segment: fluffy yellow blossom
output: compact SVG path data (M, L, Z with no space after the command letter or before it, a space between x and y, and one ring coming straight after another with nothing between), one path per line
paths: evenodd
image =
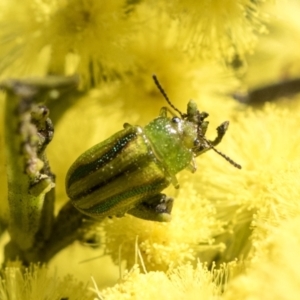
M299 133L297 129L299 122L299 98L294 103L289 105L285 102L267 105L261 110L248 109L243 112L233 112L231 126L232 132L226 136L220 148L243 165L243 169L238 173L228 168L224 172L224 166L220 163L218 157L202 159L200 168L206 171L197 173L195 177L191 177L191 181L197 180L194 184L201 190L201 194L212 201L216 207L218 219L227 222L227 231L223 238L219 237L218 241L223 241L229 246L228 251L223 254L225 259L231 260L240 255L245 256L248 252L251 244L249 228L253 219L253 212L261 212L255 217L256 223L252 223L252 228L266 221L267 216L270 223L277 222L298 213L299 184L297 182L299 166ZM260 236L262 243L266 236ZM213 152L206 155L215 156Z
M92 0L85 1L79 0L61 1L53 0L43 1L39 0L31 1L27 0L20 3L15 0L3 2L0 6L2 10L0 17L1 30L0 35L1 46L0 55L0 78L12 77L37 76L48 74L70 75L76 73L80 75L84 87L97 85L104 80L123 77L129 73L138 72L144 72L154 66L147 62L147 53L152 53L156 58L153 62L162 69L165 65L154 62L163 62L162 58L175 50L180 52L183 58L190 51L189 59L193 62L207 57L221 59L225 58L230 62L236 54L242 56L253 48L256 34L264 29L260 3L254 3L250 0L236 1L173 1L172 4L166 1L136 1L114 0L109 2ZM141 52L142 47L148 51Z
M275 227L267 222L264 226L268 228L269 234L264 243L260 243L261 250L261 254L255 261L247 267L247 271L241 275L236 277L229 285L227 291L224 296L225 300L236 299L254 300L263 299L280 299L287 300L298 299L300 292L300 262L299 258L300 244L299 231L300 225L299 210L296 218L291 217L287 220L281 222L280 227Z
M118 71L125 71L131 63L130 53L122 50L123 46L131 35L132 25L126 16L126 1L116 0L107 2L91 0L85 1L76 0L66 1L58 1L54 0L44 1L13 1L3 4L4 10L0 19L2 26L0 37L2 44L0 55L1 59L0 72L5 76L23 76L42 75L46 73L65 75L76 73L80 74L83 82L88 85L97 83L101 78L109 76ZM9 21L13 18L13 26Z
M61 75L79 74L86 93L80 94L55 125L54 139L46 150L51 168L56 175L56 195L58 207L67 201L64 179L69 166L85 150L122 129L124 122L144 126L158 115L161 107L168 106L152 81L151 75L155 73L174 105L184 112L189 98L195 99L200 111L208 111L210 124L206 136L212 141L216 135L215 128L226 120L230 121L229 129L218 149L242 166L242 170L236 169L212 149L196 159L197 171L193 174L187 171L178 174L179 190L171 186L164 192L174 198L171 223L148 222L128 215L122 218L104 219L82 238L99 234L98 248L88 250L77 243L63 250L49 263L49 267L58 270L58 274L71 273L72 277L62 279L44 267L32 267L25 272L18 266L9 266L1 272L0 299L65 299L145 299L150 298L185 299L296 299L299 293L299 252L300 140L299 122L300 96L283 97L278 101L255 108L238 103L229 96L236 90L237 82L232 71L224 69L224 61L232 63L244 58L246 52L252 51L259 32L264 31L265 10L279 17L270 26L270 36L262 39L258 54L249 59L249 63L243 83L254 87L299 76L297 44L300 28L298 15L299 5L297 1L278 1L276 10L264 5L262 1L241 0L235 1L133 1L117 0L109 2L92 0L40 0L28 1L5 0L0 3L0 78L42 76L55 73ZM3 126L0 126L0 199L7 199L4 155ZM9 216L5 201L1 201L0 232L4 231ZM96 283L91 295L92 280L86 287L73 278L80 277L87 283L91 275ZM0 98L0 118L2 122L4 101ZM62 98L62 105L69 99ZM231 269L232 264L239 267Z
M2 270L0 276L0 297L2 300L19 299L25 300L40 299L79 299L84 300L93 299L92 294L86 290L84 284L79 282L70 275L62 279L57 276L54 272L49 272L45 266L40 266L34 265L24 271L20 266L10 266Z
M105 299L109 300L120 299L150 299L157 298L174 300L178 299L214 299L221 295L222 289L222 281L226 283L229 267L225 266L221 269L211 273L204 264L198 263L195 269L189 264L173 269L167 273L155 271L142 274L138 266L136 265L126 274L124 276L120 282L113 287L105 289L101 291L95 289L98 295L98 299Z
M263 1L239 0L231 0L227 1L217 0L212 1L208 0L195 1L191 0L186 1L178 0L171 3L166 4L171 13L179 19L178 39L183 41L182 44L183 48L196 56L200 55L207 58L218 57L225 57L229 62L237 55L243 57L247 52L252 51L257 39L257 32L261 33L267 31L264 24L267 15L262 12Z
M201 197L189 184L183 185L179 194L175 201L175 206L172 215L172 221L169 223L158 223L145 221L129 216L119 219L105 220L101 225L107 234L104 240L105 251L110 254L115 262L125 259L128 267L131 267L137 259L135 255L136 243L145 266L146 270L161 270L166 271L172 266L177 266L187 261L195 260L196 253L208 251L216 252L222 248L222 245L213 245L213 235L222 232L222 223L215 219L215 211L213 206Z
M255 55L249 56L248 59L249 65L247 71L244 75L244 83L252 88L263 85L283 81L290 78L299 77L299 71L300 53L294 50L300 42L300 21L298 15L300 8L300 3L296 0L291 0L289 1L276 1L276 5L270 5L266 8L271 15L275 16L268 27L270 31L270 35L262 35L256 49Z

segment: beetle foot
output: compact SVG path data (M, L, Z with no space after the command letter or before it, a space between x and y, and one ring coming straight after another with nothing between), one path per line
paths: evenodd
M139 218L147 220L162 222L167 222L171 220L171 213L173 205L173 198L169 197L164 194L158 194L146 200L145 200L127 212L127 213Z

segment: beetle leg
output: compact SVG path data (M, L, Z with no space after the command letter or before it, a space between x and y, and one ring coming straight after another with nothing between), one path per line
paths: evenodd
M193 173L197 170L197 166L196 165L195 160L193 157L190 163L187 167L187 171L188 170Z
M216 140L210 141L210 143L213 147L214 146L218 145L221 141L227 130L229 125L229 123L230 122L226 121L221 124L221 125L217 127L217 137L214 139Z
M167 117L167 108L166 107L162 107L159 114L160 117Z
M147 220L162 222L167 222L171 220L171 212L173 205L173 198L172 198L160 193L148 199L146 199L142 202L138 204L133 208L127 212L127 213L139 218Z
M175 175L174 176L170 175L171 179L171 182L173 186L177 189L179 189L179 184L177 179Z
M171 116L175 117L176 115L170 108L166 107L162 107L160 111L160 112L159 116L162 117L167 117L168 112Z

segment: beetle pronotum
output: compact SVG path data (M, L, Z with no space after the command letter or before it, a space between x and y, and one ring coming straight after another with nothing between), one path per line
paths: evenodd
M194 172L196 169L195 158L208 150L212 149L236 167L242 167L214 147L221 142L230 122L223 122L217 129L217 137L212 141L208 140L205 135L209 123L205 120L209 115L205 112L199 112L196 104L192 99L187 106L187 113L180 112L171 102L155 76L153 76L154 82L172 109L180 115L178 116L167 107L162 108L158 117L143 128L125 123L123 129L104 141L94 146L82 154L69 169L66 179L66 191L74 206L83 213L92 217L101 219L108 216L123 216L126 212L142 219L157 221L169 221L173 203L173 199L160 192L172 183L175 188L179 187L176 177L177 173L186 168Z

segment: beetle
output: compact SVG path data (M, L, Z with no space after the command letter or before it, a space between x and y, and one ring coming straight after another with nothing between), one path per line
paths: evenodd
M160 112L159 116L143 128L125 123L123 129L104 141L94 146L82 154L71 166L66 177L66 191L73 205L81 212L91 217L100 219L113 216L120 217L127 213L143 219L164 222L170 220L173 203L173 199L162 193L163 189L171 184L176 188L180 188L175 175L187 167L192 173L196 171L195 158L208 150L212 149L236 167L242 167L214 147L220 143L229 125L228 121L223 122L217 129L217 137L212 141L208 140L205 136L208 125L208 113L199 111L195 102L190 100L187 106L187 113L182 113L172 104L154 74L153 78L156 85L171 108L163 107Z

